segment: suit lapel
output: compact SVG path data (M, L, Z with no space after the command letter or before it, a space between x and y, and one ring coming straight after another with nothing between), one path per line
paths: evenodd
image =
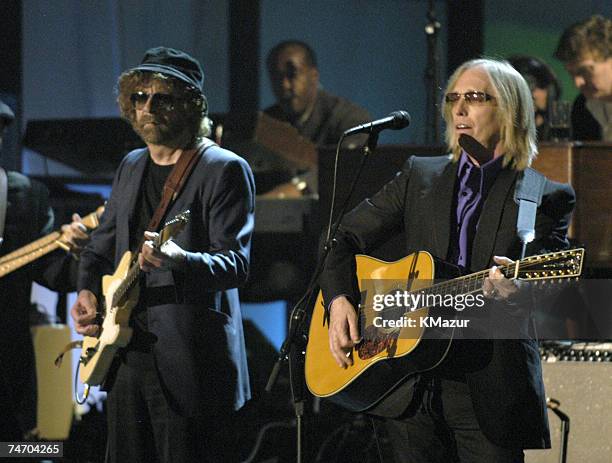
M441 259L445 259L448 251L450 232L451 220L451 210L453 202L453 196L457 175L458 163L454 162L449 162L440 176L432 183L432 190L434 197L433 201L435 220L432 232L433 236L434 254Z
M125 232L124 236L128 236L128 244L129 242L129 231L132 227L130 226L136 218L135 217L137 202L140 196L139 191L142 186L142 181L146 165L149 158L148 151L146 148L135 163L132 170L129 175L128 180L129 184L127 189L128 201L126 201L126 205L121 218Z
M517 176L517 172L508 168L504 168L499 173L487 197L480 215L484 220L479 220L478 226L472 247L471 262L471 268L475 271L483 270L487 267L492 256L496 238L505 204L509 197L511 198L514 184Z

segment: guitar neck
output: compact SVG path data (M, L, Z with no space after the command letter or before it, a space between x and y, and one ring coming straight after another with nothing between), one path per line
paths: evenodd
M66 244L62 241L62 237L61 233L56 231L14 251L0 258L0 278L44 256L61 247L67 249ZM99 210L89 214L82 219L82 223L89 229L98 227L98 215L102 212Z
M59 240L61 236L59 232L54 232L6 255L0 258L0 278L16 270L53 251L60 247Z
M484 270L461 277L440 283L435 284L423 290L426 294L443 295L447 295L447 294L455 296L461 294L469 294L481 291L485 278L488 276L489 270ZM505 277L512 279L507 273L507 267L498 267Z
M131 264L129 269L125 277L117 288L113 294L111 304L112 307L118 306L125 298L137 282L141 274L141 270L138 263L138 262L136 257Z
M506 266L497 266L505 278L512 280L516 279L525 280L545 280L575 277L581 275L584 249L575 249L566 251L562 251L536 256L531 256L514 262ZM447 281L433 285L419 292L437 295L453 295L468 294L482 291L484 280L489 276L489 270L487 269Z

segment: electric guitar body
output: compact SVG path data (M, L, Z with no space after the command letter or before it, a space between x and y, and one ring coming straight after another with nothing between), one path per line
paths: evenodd
M121 302L114 307L112 303L115 292L128 275L133 255L128 250L123 256L114 274L102 276L102 285L105 306L111 309L106 311L103 321L99 337L84 336L81 357L86 356L87 362L81 362L79 373L81 382L91 385L100 385L103 381L119 348L126 346L132 337L132 328L128 326L132 311L138 302L140 292L139 285L135 285Z

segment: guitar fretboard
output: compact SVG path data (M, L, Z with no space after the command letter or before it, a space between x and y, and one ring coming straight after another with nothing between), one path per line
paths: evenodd
M55 250L60 246L67 250L66 243L61 241L62 234L56 231L14 251L0 258L0 278L45 255ZM82 224L90 230L95 228L100 224L98 219L104 209L101 205L98 210L82 218Z
M61 236L59 232L54 232L27 245L0 258L0 278L43 256L55 250L60 246L58 241Z
M575 277L581 275L584 249L572 249L574 250L561 251L539 256L531 256L506 266L497 266L501 273L508 279L533 280L545 280ZM464 295L481 292L484 281L489 275L488 269L432 285L424 288L407 291L407 295L416 296L410 300L416 303L411 311L429 307L432 298L426 296L441 297ZM382 311L392 311L397 312L398 307L391 307ZM396 291L403 288L395 288L391 291ZM364 307L369 310L369 306ZM416 297L420 295L425 297Z
M115 307L119 305L119 304L134 286L140 276L141 272L137 259L132 263L128 271L126 276L121 283L117 288L114 293L112 299L112 303L111 307Z

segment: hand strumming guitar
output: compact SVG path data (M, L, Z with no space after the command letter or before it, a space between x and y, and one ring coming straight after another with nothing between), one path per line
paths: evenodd
M354 363L351 354L354 346L361 341L358 324L357 312L349 300L344 296L338 296L332 302L330 306L329 337L329 343L331 352L338 365L342 368L346 368Z
M79 293L76 301L72 307L70 313L74 321L77 333L87 336L96 336L99 330L99 326L96 319L98 303L95 294L89 290L83 289Z

